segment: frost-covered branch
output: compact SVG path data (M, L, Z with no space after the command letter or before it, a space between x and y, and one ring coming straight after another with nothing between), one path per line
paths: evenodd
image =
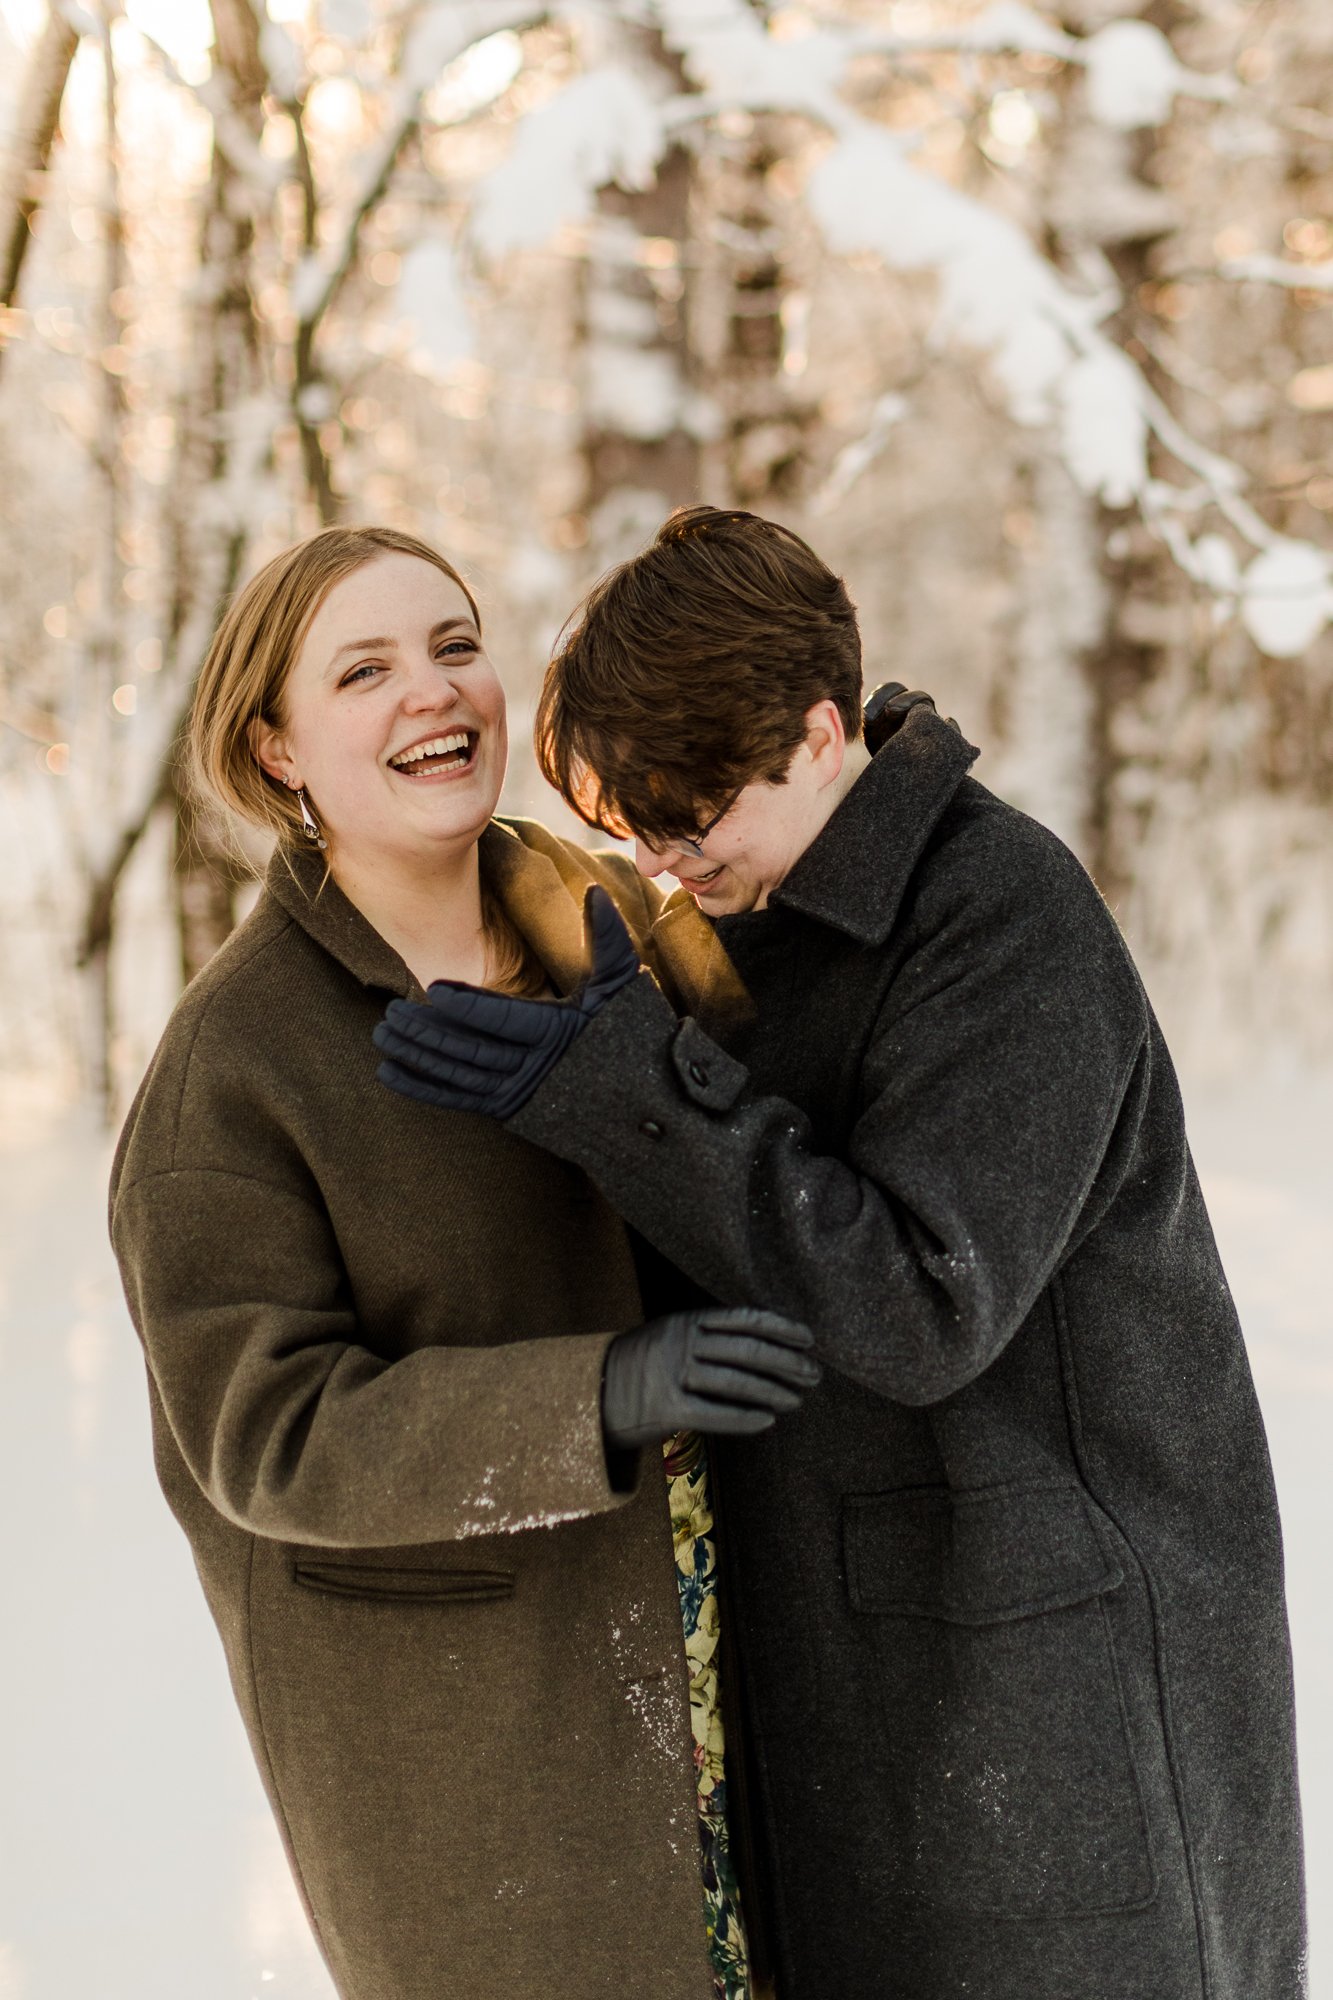
M1148 426L1165 450L1201 481L1198 489L1172 489L1159 482L1146 482L1141 494L1149 499L1148 512L1158 519L1167 493L1179 493L1178 507L1187 502L1191 512L1210 502L1256 550L1270 549L1281 539L1239 495L1247 477L1240 466L1198 444L1180 424L1163 401L1140 378L1142 405Z
M693 88L662 106L630 70L609 62L577 79L524 121L509 157L480 185L470 219L473 238L490 254L543 242L560 226L586 217L598 187L613 179L628 190L645 185L680 126L733 112L797 114L829 132L837 143L809 175L807 203L834 252L874 252L894 269L936 273L941 287L937 332L986 351L1017 421L1056 424L1066 460L1081 487L1113 508L1143 502L1150 483L1146 450L1151 436L1190 470L1234 527L1262 552L1272 545L1272 532L1240 498L1241 469L1192 441L1125 354L1098 329L1108 305L1104 292L1077 291L1017 225L910 162L911 141L857 115L838 90L849 62L872 46L886 53L922 53L923 38L891 36L856 25L824 26L806 35L778 40L744 0L657 0L654 15ZM1090 108L1104 123L1123 130L1162 120L1181 91L1219 99L1232 93L1230 78L1200 78L1180 66L1163 34L1140 21L1119 20L1087 39L1070 38L1021 5L1001 4L947 38L951 45L998 50L1035 49L1081 63L1088 73ZM855 452L833 479L856 477Z
M589 215L598 189L612 183L631 193L649 188L670 140L660 101L640 72L613 60L577 78L525 119L509 156L481 183L472 205L470 235L484 256L499 257L514 249L533 248L547 241L563 224L581 222Z
M363 226L388 191L397 164L420 125L423 99L444 69L479 41L499 32L535 25L547 17L549 7L524 4L524 0L436 0L416 22L405 42L384 132L362 165L358 183L332 244L320 254L306 257L298 268L292 287L293 306L300 322L314 329L332 307L355 265Z
M629 193L648 184L671 142L684 128L737 112L795 114L828 131L837 143L810 174L806 198L832 250L870 251L897 270L935 273L941 290L936 332L986 352L1017 422L1054 424L1066 462L1081 489L1113 509L1136 504L1192 576L1220 591L1216 536L1200 536L1194 556L1184 514L1212 507L1256 553L1236 588L1249 629L1272 651L1290 647L1302 626L1288 601L1282 617L1270 616L1261 602L1296 579L1317 627L1328 601L1328 558L1277 534L1243 497L1243 469L1195 440L1100 325L1109 307L1105 289L1078 289L1015 224L911 163L911 140L860 117L841 94L849 63L870 53L900 63L934 54L1042 54L1083 70L1092 118L1113 131L1130 131L1164 123L1179 96L1226 103L1241 95L1235 77L1187 70L1162 31L1140 19L1116 19L1090 36L1073 36L1028 7L1007 0L941 34L911 35L825 19L808 33L779 37L745 0L655 0L649 16L680 60L689 88L662 103L629 68L607 61L573 81L523 121L510 154L476 191L468 232L485 256L546 242L560 227L584 221L600 188L612 180ZM868 434L844 450L819 496L823 504L847 489L883 447L902 406L893 396L880 401ZM1234 259L1224 274L1333 290L1321 267ZM1148 449L1152 440L1193 477L1187 488L1151 478Z
M356 262L363 226L386 194L399 159L416 131L420 114L420 96L411 106L397 116L376 150L331 249L321 253L311 250L297 267L291 287L292 303L302 328L311 335L336 301Z
M291 79L286 107L294 125L296 173L304 196L303 253L291 281L291 300L296 319L293 353L292 403L310 492L326 525L336 518L340 504L320 430L335 406L319 369L317 346L320 329L355 268L365 226L388 193L401 158L419 128L424 97L444 68L479 40L545 12L504 0L475 0L472 5L436 5L419 18L404 43L384 132L365 160L333 241L323 252L317 248L320 205L297 80Z
M176 735L173 730L170 753L156 761L151 779L138 803L117 829L112 850L91 880L85 894L82 922L75 954L75 966L82 971L108 949L114 930L116 897L122 877L154 818L171 797L174 761L178 753ZM185 711L174 720L177 729L184 725Z
M894 59L930 54L1014 54L1037 53L1077 62L1085 44L1026 6L1002 0L971 22L959 24L945 31L919 35L886 33L847 21L838 27L856 53L881 55Z
M1251 635L1271 653L1300 651L1333 613L1329 559L1319 548L1278 536L1241 496L1247 479L1240 467L1192 439L1125 354L1098 327L1105 303L1076 291L1015 224L910 163L910 142L860 118L837 92L850 44L865 45L862 30L827 31L774 45L739 0L719 0L703 22L688 0L660 0L688 74L699 83L707 104L683 97L671 110L678 116L728 109L793 111L832 132L838 143L810 175L806 197L830 247L847 254L869 250L900 271L934 271L941 287L936 331L988 352L1014 417L1024 423L1055 422L1066 462L1081 488L1113 508L1136 504L1154 526L1171 512L1147 467L1150 437L1194 474L1209 504L1258 552L1240 582L1241 611ZM1143 22L1121 19L1064 54L1087 69L1090 109L1104 124L1124 130L1164 120L1177 93L1226 98L1235 90L1229 78L1199 78L1179 67L1164 36ZM1022 9L1000 7L967 32L1045 43L1046 26ZM1261 262L1255 274L1273 278L1272 265ZM1316 267L1304 267L1296 283L1305 284ZM1206 561L1189 573L1210 574Z
M887 445L892 432L909 413L910 405L901 393L894 391L879 397L871 411L869 421L861 435L850 442L839 452L827 477L814 494L811 505L815 514L826 511L842 499L856 482L880 456Z
M1026 7L1003 0L973 22L943 34L921 36L883 35L872 29L846 29L850 53L882 55L897 60L928 54L1043 54L1086 70L1092 114L1113 127L1129 129L1163 122L1176 95L1212 101L1230 101L1238 92L1237 80L1226 74L1206 74L1187 69L1178 62L1165 36L1147 21L1129 19L1112 22L1090 37L1072 36Z
M1219 274L1228 279L1258 282L1295 289L1333 293L1333 260L1307 265L1294 264L1286 260L1269 256L1256 255L1227 259L1218 266Z
M197 84L184 76L167 50L145 29L137 24L139 33L169 80L198 101L211 120L214 142L256 206L266 206L290 175L289 167L270 159L264 154L243 120L235 112L224 78L216 71Z
M1001 0L974 21L927 35L889 33L854 23L824 24L807 34L776 40L741 0L719 0L703 12L690 0L657 0L664 31L703 97L672 108L677 119L710 114L740 100L751 110L826 111L853 60L871 53L900 63L930 55L1043 54L1085 70L1092 116L1115 129L1129 130L1163 123L1177 95L1229 102L1240 88L1229 74L1202 74L1180 65L1165 34L1144 20L1115 20L1089 37L1071 36L1016 0Z

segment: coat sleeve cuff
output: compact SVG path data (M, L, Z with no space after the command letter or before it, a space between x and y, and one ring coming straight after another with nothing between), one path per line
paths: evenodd
M638 1183L670 1137L686 1138L702 1112L716 1118L730 1112L749 1082L748 1070L710 1038L691 1017L680 1021L650 976L642 975L609 1002L571 1045L530 1100L507 1121L511 1130L543 1149L585 1167L606 1188L608 1174L624 1173Z
M205 1496L224 1517L255 1534L325 1546L395 1546L511 1532L606 1513L631 1499L644 1470L607 1453L600 1415L605 1349L624 1327L475 1346L427 1343L394 1360L360 1345L326 1216L305 1202L242 1175L161 1172L118 1192L114 1234L130 1308L178 1448Z

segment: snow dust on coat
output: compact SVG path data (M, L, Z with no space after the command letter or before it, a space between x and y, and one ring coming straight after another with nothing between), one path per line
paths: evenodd
M705 924L687 898L668 901L653 927L654 956L683 1020L647 977L612 1000L510 1126L588 1170L618 1209L693 1281L724 1302L762 1304L812 1324L823 1384L767 1435L718 1449L718 1482L767 1836L782 2000L1297 2000L1303 1989L1302 1873L1280 1533L1266 1443L1240 1332L1191 1161L1171 1061L1113 917L1060 840L965 775L976 752L926 706L913 708L763 909Z
M606 1341L641 1317L627 1233L584 1176L483 1117L430 1112L381 1086L371 1034L391 993L421 997L404 965L324 875L314 854L277 855L257 909L190 988L175 1011L122 1134L112 1181L112 1235L147 1362L157 1466L168 1500L191 1542L251 1740L312 1923L345 2000L542 1999L705 2000L712 1993L704 1936L686 1675L665 1486L657 1453L646 1454L633 1493L609 1485L598 1412ZM599 862L528 823L495 823L482 835L482 871L562 992L582 973L581 891L600 878L641 936L652 908L625 862Z

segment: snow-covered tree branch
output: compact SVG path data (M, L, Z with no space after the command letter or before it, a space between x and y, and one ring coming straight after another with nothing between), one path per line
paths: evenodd
M119 906L168 839L185 969L211 951L239 908L236 866L179 781L180 722L220 604L254 566L300 533L352 511L412 525L477 570L513 677L516 809L550 811L525 765L521 718L550 635L598 565L646 534L669 504L701 496L788 518L845 569L864 610L868 670L928 684L985 739L994 782L1064 831L1169 962L1180 925L1143 843L1215 840L1208 868L1236 846L1232 885L1249 881L1264 842L1316 848L1317 745L1328 744L1333 490L1321 429L1333 404L1324 320L1333 294L1333 125L1312 109L1332 87L1298 1L1283 36L1211 7L1162 18L1123 0L1044 7L922 0L910 12L719 1L326 0L280 22L255 0L213 0L212 51L163 11L152 44L130 18L62 4L45 35L67 53L62 142L34 40L14 63L9 129L47 165L11 179L4 225L34 196L0 392L0 460L32 504L14 528L20 584L0 613L0 781L31 784L66 827L69 945L115 965ZM118 192L106 180L98 49L111 53L121 97ZM1245 824L1229 815L1223 774L1248 788ZM125 227L118 276L105 256L111 210ZM1314 922L1292 900L1291 952Z

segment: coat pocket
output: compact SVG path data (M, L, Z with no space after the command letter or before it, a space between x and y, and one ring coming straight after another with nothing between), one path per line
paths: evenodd
M338 1597L383 1600L397 1603L480 1602L510 1597L515 1589L514 1573L467 1568L399 1567L318 1559L299 1559L294 1562L293 1579L302 1588Z
M1101 1540L1083 1493L1074 1485L1030 1483L959 1493L940 1487L846 1497L844 1503L844 1548L849 1596L869 1638L881 1715L872 1761L896 1837L885 1843L886 1890L916 1900L992 1916L1054 1918L1142 1908L1156 1890L1138 1778L1132 1761L1120 1683L1102 1598L1124 1580Z

